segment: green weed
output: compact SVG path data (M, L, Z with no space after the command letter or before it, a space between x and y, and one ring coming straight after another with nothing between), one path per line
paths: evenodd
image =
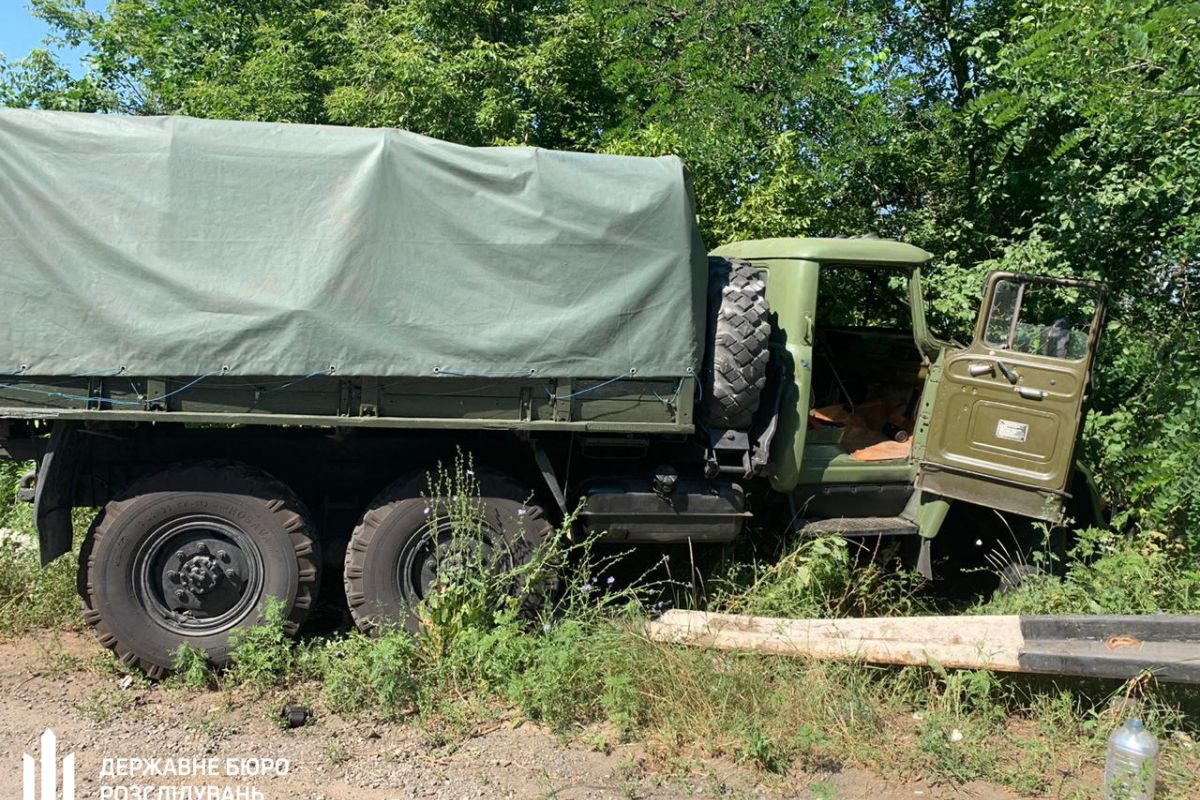
M342 713L369 713L388 719L399 719L411 713L417 705L418 685L415 641L407 633L392 631L373 638L357 632L329 641L316 649L308 668L321 678L323 700L332 710Z
M1079 542L1071 552L1065 576L1038 576L1014 589L1000 593L977 607L980 613L1029 614L1119 614L1196 613L1200 610L1200 565L1184 557L1182 542L1152 532L1129 538L1109 530L1089 529L1079 533Z
M261 693L272 687L284 684L291 678L296 658L291 638L287 634L282 600L269 597L264 606L263 619L258 625L235 632L232 638L233 648L227 675L232 685L244 686Z
M109 688L101 688L90 693L79 706L79 710L87 717L93 721L99 723L105 722L120 714L128 712L134 705L134 695L127 691L121 691Z
M217 676L209 663L206 655L201 651L185 644L177 648L172 657L172 671L167 680L169 686L196 689L206 689L217 688Z
M1140 681L1117 688L1111 683L1055 682L930 666L898 669L681 648L650 641L641 632L647 604L676 588L713 609L786 616L907 613L924 607L920 586L911 576L886 569L887 554L865 561L839 539L783 540L774 552L725 569L701 588L651 585L644 579L620 590L609 580L614 558L597 558L590 543L550 542L526 564L503 569L474 556L469 540L478 535L468 464L459 463L436 479L437 492L449 492L462 559L444 574L436 594L419 611L423 629L416 638L396 629L297 644L287 637L280 603L268 603L263 624L238 635L229 669L218 680L199 653L185 648L176 653L175 685L196 688L242 686L261 692L285 685L320 693L323 705L335 713L395 721L414 720L423 726L431 743L448 749L510 709L599 749L635 739L665 763L686 765L697 757L724 757L770 773L835 770L846 764L920 773L935 781L996 781L1023 793L1060 792L1065 798L1086 788L1071 784L1081 765L1102 756L1105 736L1137 706L1137 712L1163 742L1163 798L1188 798L1198 785L1200 751L1184 744L1196 735L1197 699L1185 692ZM1189 604L1191 576L1167 574L1170 555L1153 539L1122 540L1088 533L1068 574L999 595L984 608L1032 609L1039 604L1062 610L1127 603L1126 594L1143 594L1155 608ZM535 616L519 598L558 572L562 591L546 599ZM122 700L99 693L87 705L93 716L119 713ZM334 742L326 756L338 764L347 753ZM124 674L110 657L103 669ZM814 798L826 791L814 783Z
M344 744L334 739L328 739L324 744L324 753L329 763L335 765L340 765L346 762L351 758L348 750Z

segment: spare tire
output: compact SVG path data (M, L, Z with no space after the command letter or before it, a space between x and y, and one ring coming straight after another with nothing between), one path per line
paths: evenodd
M705 367L701 419L709 428L745 430L750 427L766 384L770 328L764 278L760 271L748 262L722 258L709 258L709 343Z

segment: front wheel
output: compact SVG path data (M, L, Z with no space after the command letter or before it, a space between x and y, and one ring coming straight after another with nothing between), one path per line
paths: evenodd
M288 488L258 469L231 463L199 463L170 468L139 481L105 506L93 525L80 553L80 590L86 619L103 645L113 650L121 661L158 679L166 674L179 647L186 644L205 653L211 663L220 666L229 661L234 633L260 623L269 597L280 601L288 633L294 635L312 605L318 588L320 563L307 511Z

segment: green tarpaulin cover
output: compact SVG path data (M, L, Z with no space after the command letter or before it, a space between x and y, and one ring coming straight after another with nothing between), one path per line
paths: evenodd
M127 374L153 376L205 375L228 365L231 375L306 375L335 365L338 374L394 376L535 374L550 377L681 376L696 368L700 354L706 267L685 169L676 157L640 158L557 152L527 148L467 148L397 130L0 110L0 292L6 317L0 325L0 357L30 375L68 375L126 368Z

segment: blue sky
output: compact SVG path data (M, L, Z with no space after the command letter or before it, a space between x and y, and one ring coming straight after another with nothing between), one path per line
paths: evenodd
M42 41L49 32L47 25L39 19L34 18L29 9L28 0L0 0L0 51L10 63L21 59L33 48L42 46ZM82 52L65 50L62 53L64 64L77 74L81 71L79 62ZM87 7L94 10L102 10L107 4L105 0L86 0Z

